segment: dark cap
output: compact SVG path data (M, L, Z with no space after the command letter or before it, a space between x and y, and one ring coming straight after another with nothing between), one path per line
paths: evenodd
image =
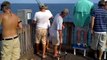
M8 7L9 9L11 4L9 3L11 2L5 1L1 4L1 9L0 10L3 10L5 7L7 9Z
M100 7L105 6L105 2L106 1L102 0L98 2L98 6Z

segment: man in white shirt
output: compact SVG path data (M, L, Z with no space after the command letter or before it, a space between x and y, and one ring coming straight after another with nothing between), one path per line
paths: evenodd
M69 12L69 10L68 9L64 9L61 13L58 13L55 17L51 27L50 28L50 36L52 40L52 44L54 45L54 57L57 57L58 55L58 46L62 44L62 34L63 36L62 32L63 28L62 30L63 26L63 19Z
M46 9L44 4L43 4L39 6L40 11L36 12L34 18L35 23L36 21L36 42L37 46L36 44L37 49L36 47L37 51L37 55L39 52L39 45L41 39L42 41L43 47L43 51L42 58L46 58L45 52L46 50L46 40L47 34L47 30L50 24L50 21L49 20L52 16L50 13L46 12Z

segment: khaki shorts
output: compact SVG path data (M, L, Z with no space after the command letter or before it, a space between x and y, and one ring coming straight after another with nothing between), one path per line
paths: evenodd
M105 51L106 47L107 38L107 34L102 34L94 33L93 37L92 38L92 42L91 47L93 50L102 49L100 50Z
M47 33L47 29L37 29L36 32L36 37L35 35L36 39L36 43L39 44L41 40L42 42L42 44L46 44Z
M1 60L18 60L20 57L20 45L19 38L14 38L16 39L8 40L2 40L1 43L2 47L1 45Z

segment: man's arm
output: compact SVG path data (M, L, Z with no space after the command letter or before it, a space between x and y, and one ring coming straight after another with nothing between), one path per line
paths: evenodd
M36 24L37 20L37 13L35 13L32 23L35 24Z
M24 28L22 26L22 22L18 17L18 28L20 29Z
M60 43L64 42L62 40L63 33L62 32L62 26L63 24L61 19L58 19L57 24L57 28L59 35Z
M62 30L58 30L59 36L60 43L64 42L62 40L63 33L62 35Z
M93 15L91 18L91 33L93 33L94 22L95 18Z

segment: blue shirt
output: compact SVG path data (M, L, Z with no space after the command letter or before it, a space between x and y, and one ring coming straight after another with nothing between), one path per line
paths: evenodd
M94 15L95 19L94 24L94 28L93 28L95 32L106 32L107 30L107 10L106 10L102 8L97 8L99 9L94 10L92 14L93 17Z

